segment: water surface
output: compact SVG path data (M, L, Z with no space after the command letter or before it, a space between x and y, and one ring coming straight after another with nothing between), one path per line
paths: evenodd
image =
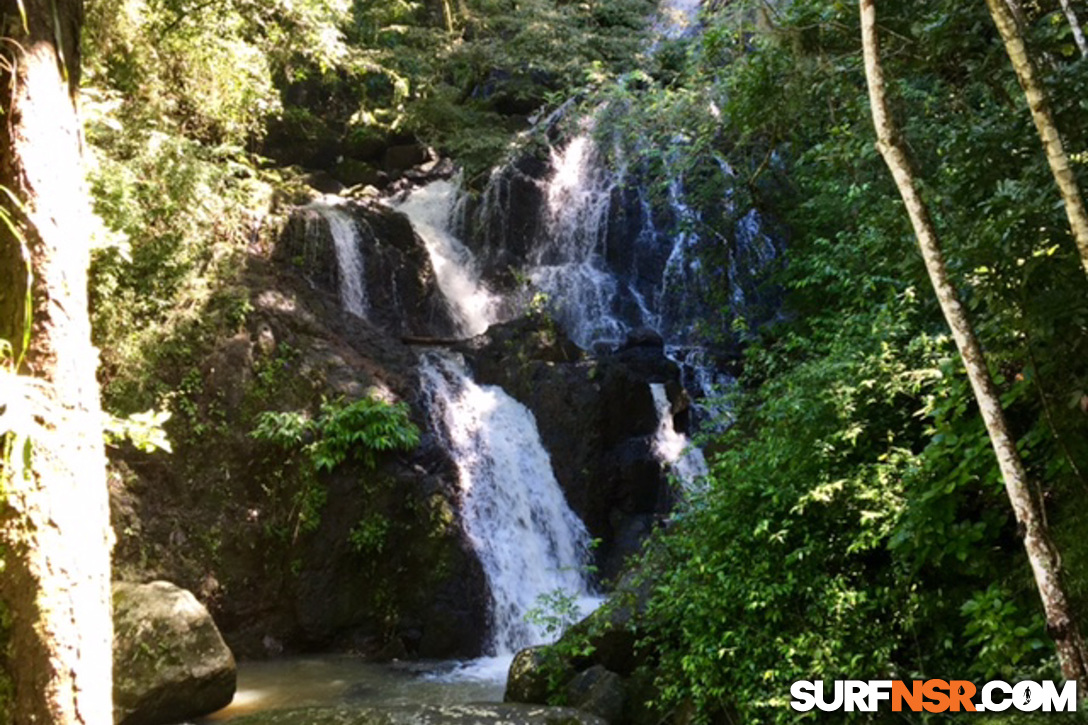
M316 655L239 663L237 692L231 705L197 722L213 723L272 709L349 705L368 706L432 704L447 705L475 702L502 702L507 670L501 666L481 666L473 662L419 662L384 664L369 663L348 655Z

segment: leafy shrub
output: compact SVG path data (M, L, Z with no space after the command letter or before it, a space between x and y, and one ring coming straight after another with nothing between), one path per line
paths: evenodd
M301 533L315 531L320 521L320 511L325 502L326 492L316 477L319 472L333 470L350 459L362 463L366 468L374 469L380 453L411 450L420 443L419 429L411 422L408 406L403 403L389 403L377 398L366 397L347 403L340 401L323 403L318 418L314 419L303 413L266 411L259 414L250 436L257 440L268 443L288 452L291 456L283 467L298 467L298 480L290 499L286 519L290 525L280 533L289 534L292 541ZM358 551L381 551L388 529L388 522L381 517L363 520L350 534L350 542ZM268 490L270 497L279 495L278 491Z
M310 420L304 413L267 411L257 415L257 424L251 434L255 439L271 443L283 448L303 448L316 471L331 471L352 457L372 469L377 465L377 455L384 452L410 450L419 444L420 436L418 428L411 422L408 406L403 403L389 403L377 398L365 397L346 404L341 401L327 402L322 405L318 418Z

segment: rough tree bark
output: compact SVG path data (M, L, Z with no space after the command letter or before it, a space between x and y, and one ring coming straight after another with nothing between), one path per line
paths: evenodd
M1061 194L1075 243L1083 266L1088 274L1088 216L1078 184L1052 114L1048 96L1026 46L1021 29L1005 0L986 0L991 15L1001 35L1007 52L1027 99L1031 114L1044 148L1053 176Z
M1027 26L1027 22L1021 6L1019 0L1006 0L1006 3L1015 20L1022 31Z
M888 110L876 31L875 0L859 0L866 75L878 148L892 175L908 212L931 282L964 364L996 456L1010 502L1021 532L1025 548L1044 607L1048 631L1054 640L1065 679L1078 681L1079 692L1088 692L1088 664L1083 643L1061 582L1059 559L1049 536L1042 513L1029 485L1026 472L1006 422L998 394L991 377L981 348L954 286L950 281L934 224L916 186L914 171L897 128Z
M79 37L82 20L82 0L0 0L2 28L0 94L4 114L0 129L0 183L20 199L25 213L12 209L24 230L25 246L4 229L0 238L0 336L20 347L27 306L28 268L33 325L21 372L34 380L41 397L34 410L37 423L28 470L9 464L0 480L4 487L0 496L0 599L10 617L7 652L0 653L0 665L14 684L13 701L4 704L14 724L76 723L100 725L111 724L111 618L109 588L110 533L101 416L96 377L97 353L91 345L87 298L90 208L81 163L81 134L74 101L79 77Z

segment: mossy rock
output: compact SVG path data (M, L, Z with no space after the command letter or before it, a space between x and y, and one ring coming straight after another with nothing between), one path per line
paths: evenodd
M550 679L549 663L546 655L546 647L529 647L518 652L511 663L504 698L506 702L542 704L548 702Z
M172 723L213 712L231 703L236 687L235 661L205 607L188 591L167 582L159 581L146 584L114 583L113 588L114 632L114 721L121 725L153 725Z

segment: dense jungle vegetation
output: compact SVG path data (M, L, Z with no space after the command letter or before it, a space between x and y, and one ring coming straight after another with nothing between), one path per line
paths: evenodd
M703 714L739 708L742 719L791 719L785 707L789 682L811 676L923 677L962 671L977 679L1054 675L1052 649L985 430L921 263L898 194L874 146L854 3L800 2L763 6L755 23L734 3L706 12L706 29L695 44L665 48L632 83L618 85L610 101L629 109L620 132L651 137L660 149L681 134L687 144L679 157L691 174L713 154L729 159L741 178L736 191L785 225L791 249L779 278L787 302L780 322L744 331L748 339L740 387L730 395L732 427L703 437L713 454L711 485L651 554L663 574L652 597L646 643L660 650L661 707L677 707L691 698ZM1014 75L983 2L880 2L880 29L891 96L957 283L981 338L1014 432L1061 549L1069 589L1080 612L1085 606L1083 511L1085 446L1083 277L1055 187ZM1062 133L1073 152L1084 149L1085 65L1056 2L1025 3L1032 48L1041 60Z
M150 409L174 413L166 429L177 445L210 434L193 410L195 359L243 326L251 306L241 278L246 255L262 247L261 217L291 200L307 174L320 169L347 181L371 179L380 149L418 139L459 163L471 188L510 153L535 148L530 119L572 99L586 113L598 108L595 132L605 150L638 159L645 180L664 194L678 174L702 199L707 282L729 301L719 270L735 211L757 207L788 242L788 257L771 281L784 303L772 324L755 325L724 314L704 321L707 338L739 334L745 343L738 384L700 438L712 465L706 491L687 502L643 555L653 589L638 633L654 674L653 705L660 713L705 720L790 721L789 684L798 679L955 677L979 681L1055 678L1054 652L986 431L925 273L902 203L874 145L855 2L712 0L701 7L699 33L653 40L651 0L93 0L86 5L82 99L95 208L101 220L91 278L91 312L105 409L119 418ZM882 0L880 22L889 90L958 286L983 345L1039 500L1043 501L1076 612L1088 611L1088 302L1085 279L1056 188L1012 67L983 0ZM1057 0L1024 0L1025 29L1078 176L1088 160L1088 69ZM291 421L265 417L264 439L280 443ZM727 160L736 176L723 178L718 161Z

